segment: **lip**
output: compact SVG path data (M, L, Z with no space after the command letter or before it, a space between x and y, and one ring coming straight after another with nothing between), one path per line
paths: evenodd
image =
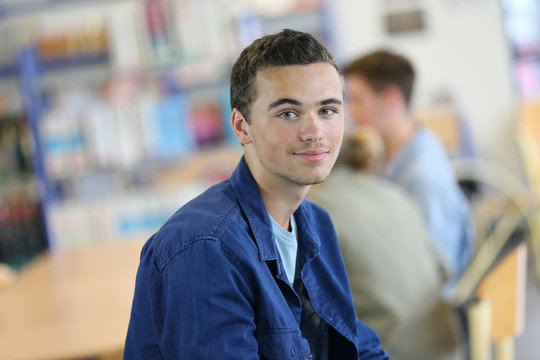
M329 152L327 150L323 149L311 149L300 152L294 154L305 160L311 162L317 162L323 160Z

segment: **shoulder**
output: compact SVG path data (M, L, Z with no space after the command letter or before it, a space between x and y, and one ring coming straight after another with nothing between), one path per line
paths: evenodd
M332 223L331 217L327 211L321 206L305 198L300 205L299 209L305 218L308 223L313 226L323 225L327 223Z
M418 189L424 192L439 191L443 188L453 188L456 183L456 178L452 168L450 160L445 150L440 142L433 133L428 130L420 127L415 135L412 153L408 160L400 177L405 186L411 190Z
M345 172L341 169L336 169L323 184L318 185L312 189L308 195L308 199L320 205L329 212L333 218L336 214L341 214L352 212L351 215L365 210L370 212L374 205L378 208L387 204L392 204L399 201L404 202L412 201L409 194L400 186L394 182L381 177L376 176L359 172Z
M214 241L219 248L225 232L230 231L230 227L238 226L238 217L242 217L240 209L228 180L226 180L213 186L183 206L167 220L165 224L149 239L145 247L147 256L152 256L156 266L161 270L173 259L193 244L202 241Z
M427 171L436 176L448 176L452 173L450 161L446 151L436 136L430 131L423 128L419 128L415 137L416 149L416 153L410 166Z

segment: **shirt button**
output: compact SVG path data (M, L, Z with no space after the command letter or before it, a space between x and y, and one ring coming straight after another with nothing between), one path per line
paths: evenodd
M291 354L294 358L295 355L295 352L293 347L291 350Z

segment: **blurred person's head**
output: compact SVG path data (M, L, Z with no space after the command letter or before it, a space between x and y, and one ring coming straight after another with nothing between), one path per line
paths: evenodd
M330 52L310 34L286 29L276 34L268 35L256 40L243 51L233 66L231 76L231 101L232 111L231 120L233 131L244 147L246 162L260 187L292 186L299 185L303 186L321 182L327 177L335 161L340 148L343 134L343 78Z
M340 163L345 165L354 170L366 173L374 173L378 171L382 165L384 156L384 146L381 138L374 128L367 126L357 126L354 130L345 136L339 158Z
M402 105L408 109L411 103L415 77L415 71L410 61L403 56L386 50L378 50L367 54L353 61L345 68L344 73L346 77L349 94L349 103L351 114L358 123L373 125L378 121L374 116L374 111L380 111L391 106Z
M367 54L351 62L344 70L348 93L348 111L356 124L371 126L378 130L387 148L386 156L391 156L411 135L415 125L409 110L414 86L415 72L411 62L403 56L387 50L378 50Z

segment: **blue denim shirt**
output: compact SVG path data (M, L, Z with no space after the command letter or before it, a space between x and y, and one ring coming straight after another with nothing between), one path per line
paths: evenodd
M306 359L311 357L308 343L299 330L302 307L300 298L288 281L273 237L272 225L255 182L243 158L229 179L212 187L177 211L156 234L149 239L142 250L124 355L125 359ZM295 213L299 236L298 270L314 310L329 326L329 359L388 359L387 353L380 348L380 340L374 331L364 323L357 320L347 277L332 223L327 213L320 207L304 200Z

